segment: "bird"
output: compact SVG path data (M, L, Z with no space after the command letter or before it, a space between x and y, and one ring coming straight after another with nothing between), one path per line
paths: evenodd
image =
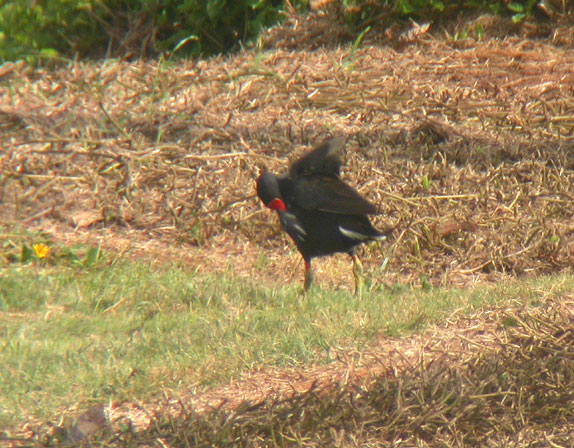
M367 216L379 213L376 206L362 197L359 193L340 178L341 158L345 142L339 138L332 138L317 145L291 164L287 172L278 175L265 171L261 173L256 182L257 195L266 207L277 212L282 228L294 242L304 261L304 291L308 291L313 283L313 272L311 264L313 258L331 255L335 253L346 253L352 258L355 281L355 293L360 295L362 287L362 265L355 251L356 246L369 241L384 240L389 232L381 232L374 227Z

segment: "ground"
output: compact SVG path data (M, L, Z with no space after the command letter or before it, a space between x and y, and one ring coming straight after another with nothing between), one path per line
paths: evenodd
M406 284L472 287L476 283L570 271L574 261L574 52L574 35L567 25L547 28L527 24L514 28L502 19L476 17L405 40L392 32L367 34L358 45L341 42L345 27L318 13L306 21L294 18L281 28L269 31L258 47L235 55L196 61L109 61L73 62L63 67L32 69L21 64L5 65L0 74L0 167L0 213L7 228L16 225L46 233L58 243L100 245L106 250L130 258L143 258L159 266L176 261L194 271L225 271L269 285L302 281L302 265L292 244L280 230L278 220L255 198L254 181L263 168L278 173L307 148L333 135L348 141L343 178L376 204L381 212L373 221L379 228L395 228L386 245L365 248L361 254L373 284ZM255 398L286 388L304 389L334 368L341 376L358 374L350 361L319 371L304 368L276 373L250 373L239 388ZM349 259L338 256L316 262L318 282L325 288L353 288ZM467 328L454 329L449 343L489 334L485 328L460 338ZM383 354L402 353L406 360L405 341L387 341ZM241 396L235 384L214 392L212 397ZM431 334L406 344L432 345L445 339ZM358 376L373 374L367 362Z
M424 35L420 41L399 49L366 40L359 48L333 45L313 50L269 49L192 62L84 62L49 71L15 67L4 75L2 115L2 214L6 220L47 231L63 242L88 241L133 256L187 260L191 269L222 269L232 264L237 275L257 276L267 283L299 281L298 256L279 229L278 222L254 197L254 180L262 169L280 172L305 149L334 134L347 139L347 162L342 176L378 206L381 214L374 222L380 227L397 227L386 249L390 261L380 278L387 282L411 281L423 275L435 283L449 284L498 279L502 276L555 272L572 265L572 186L574 109L571 41L521 37L448 39ZM347 283L347 276L327 275L327 271L348 271L348 261L344 259L320 263L320 281ZM365 260L380 265L380 252L366 251ZM488 17L465 25L469 30L483 22L488 32Z

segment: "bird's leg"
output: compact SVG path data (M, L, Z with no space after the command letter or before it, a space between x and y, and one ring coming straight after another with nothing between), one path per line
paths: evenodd
M363 266L360 260L356 254L352 253L351 255L353 262L353 272L355 280L355 295L361 296L364 284L363 271Z
M304 261L305 272L304 283L304 292L308 291L311 286L313 282L313 272L311 266L311 261L306 259Z

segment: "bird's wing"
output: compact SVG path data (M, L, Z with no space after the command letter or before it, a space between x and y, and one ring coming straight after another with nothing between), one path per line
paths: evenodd
M283 228L297 244L301 243L306 239L307 233L303 226L294 214L287 211L280 211L278 212L281 224Z
M293 199L295 204L303 209L345 214L376 214L377 210L375 206L364 198L354 189L337 178L321 176L307 176L297 180L294 184Z
M295 178L311 174L315 174L327 176L338 177L340 172L342 151L344 146L344 141L339 138L333 138L320 144L297 160L291 164L289 171L289 175Z

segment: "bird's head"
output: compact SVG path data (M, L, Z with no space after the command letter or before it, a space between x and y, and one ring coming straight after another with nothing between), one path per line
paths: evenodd
M286 211L285 205L281 198L277 177L271 173L263 172L257 180L257 194L264 204L269 208L276 211Z

